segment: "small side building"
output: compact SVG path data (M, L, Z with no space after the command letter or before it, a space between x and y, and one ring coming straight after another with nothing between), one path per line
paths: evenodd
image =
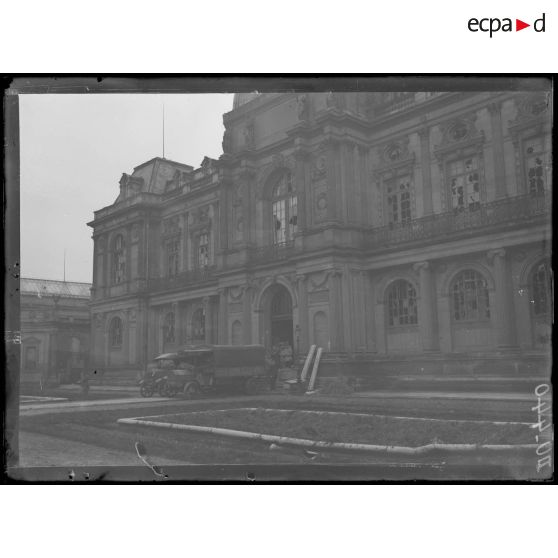
M87 283L25 278L20 280L21 304L21 340L22 344L21 363L21 384L25 385L49 382L66 381L78 377L87 365L90 345L90 294L91 284Z

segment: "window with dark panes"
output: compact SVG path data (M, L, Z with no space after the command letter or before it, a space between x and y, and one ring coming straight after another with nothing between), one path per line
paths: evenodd
M490 319L490 309L488 287L486 280L481 274L474 270L465 270L458 275L453 282L451 291L453 310L453 319L457 321L480 321Z
M272 200L272 209L274 240L274 244L282 244L293 239L297 229L297 200L296 191L292 182L292 178L290 173L286 173L281 176L273 191Z
M123 331L122 320L118 317L114 317L111 322L109 329L109 335L110 343L113 348L117 348L122 346L123 335Z
M389 224L407 223L412 219L411 198L411 190L412 186L411 177L409 175L387 181L387 194L388 220Z
M163 325L163 339L165 343L175 343L175 316L173 312L169 312L165 317Z
M545 193L546 181L545 156L543 138L535 138L526 142L525 147L525 162L527 175L528 191L531 196L537 196Z
M451 200L451 205L454 212L459 212L467 210L472 211L476 210L480 208L480 175L478 167L478 161L476 157L469 157L467 158L449 162L447 167Z
M209 242L209 233L203 233L199 236L198 243L198 265L200 268L207 267L210 261Z
M205 341L205 312L203 308L198 308L194 313L192 317L192 339L195 341Z
M167 274L169 277L174 276L178 274L179 266L179 252L180 244L179 240L173 240L166 243Z
M531 283L533 312L535 316L541 316L549 314L551 310L551 280L550 267L547 262L542 262L536 266L532 273Z
M114 240L112 258L112 283L117 284L124 282L126 269L125 252L125 243L122 235L117 235Z
M388 320L388 326L393 327L407 325L414 325L418 323L417 302L416 290L411 283L405 280L397 280L389 288L387 292Z

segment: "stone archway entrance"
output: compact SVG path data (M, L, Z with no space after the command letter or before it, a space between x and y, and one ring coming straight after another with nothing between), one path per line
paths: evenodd
M275 344L289 344L294 350L293 319L293 301L290 293L283 285L277 284L268 288L263 301L264 327L264 343L268 348Z

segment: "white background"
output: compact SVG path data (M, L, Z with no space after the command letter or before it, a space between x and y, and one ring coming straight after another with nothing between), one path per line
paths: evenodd
M57 72L135 72L262 72L463 73L548 73L558 71L555 1L381 2L348 0L212 1L102 1L21 1L2 2L2 47L0 51L1 73ZM389 557L409 556L454 558L552 556L551 517L556 515L550 504L556 496L555 487L529 486L209 486L157 487L123 486L75 487L5 486L0 488L2 547L4 556L61 557L165 557L169 556L218 557ZM546 11L546 33L535 34L532 29L494 35L468 32L467 21L472 17L517 17L529 23Z
M8 2L2 0L2 47L0 69L4 72L280 72L379 72L383 73L462 72L525 72L557 72L556 0L475 0L459 1L395 0L380 2L368 0L200 0L196 2L185 0L101 0L85 3L68 0L35 1L21 0ZM471 17L506 17L531 22L546 11L546 33L535 33L531 27L520 32L498 33L491 40L487 33L470 33L466 26Z

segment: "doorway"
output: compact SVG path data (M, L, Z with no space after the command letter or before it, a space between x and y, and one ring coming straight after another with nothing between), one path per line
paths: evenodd
M271 293L269 318L270 322L270 337L269 342L273 345L288 344L294 351L293 324L293 305L291 296L287 289L281 285L276 285Z

